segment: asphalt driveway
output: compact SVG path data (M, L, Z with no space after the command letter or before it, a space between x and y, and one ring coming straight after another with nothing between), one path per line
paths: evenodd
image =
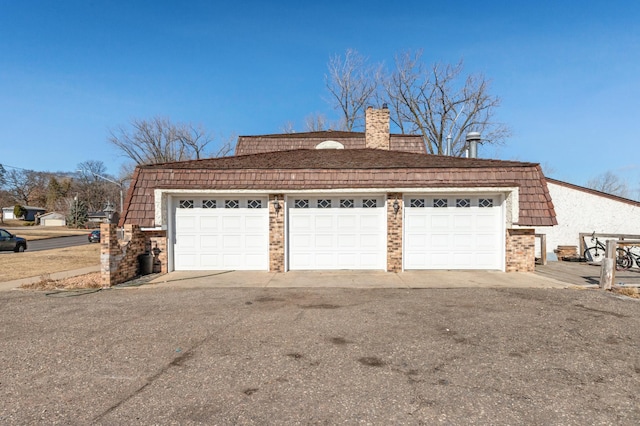
M640 302L595 290L491 288L442 289L246 288L155 288L109 289L73 297L21 291L0 292L0 424L436 424L640 424Z

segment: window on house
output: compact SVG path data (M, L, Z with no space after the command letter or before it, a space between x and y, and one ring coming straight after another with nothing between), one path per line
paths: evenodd
M356 205L355 204L353 199L342 199L344 200L340 200L340 207L343 208L352 208Z
M186 209L192 209L194 206L194 201L192 200L180 200L179 203L179 208Z
M425 206L425 199L410 199L410 207L420 208L424 208Z
M235 209L240 207L240 205L239 200L225 200L225 208L231 209Z
M294 207L297 208L309 208L309 200L305 199L294 200Z
M257 209L262 208L262 200L248 200L247 205L248 208L253 209Z
M317 201L317 208L331 208L332 204L331 200L329 199L320 199L318 200Z

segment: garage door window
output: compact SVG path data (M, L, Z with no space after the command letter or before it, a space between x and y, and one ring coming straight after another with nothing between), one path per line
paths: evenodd
M239 200L225 200L225 208L231 209L235 209L240 207L239 202Z
M294 205L295 208L309 208L309 200L303 199L299 200L295 200Z
M260 200L248 200L247 205L248 208L253 209L257 209L262 208L262 201Z
M353 208L355 204L353 199L343 199L341 200L340 201L340 207L343 208Z
M471 206L471 204L470 199L456 199L456 207L461 208L467 208Z
M444 208L448 207L448 200L446 199L434 199L433 202L433 207L438 208Z
M317 201L317 208L331 208L332 206L331 200L329 199L320 199L318 200Z
M425 206L425 199L410 199L410 207L415 208L424 208Z
M208 209L211 208L216 208L217 206L216 200L205 199L202 203L202 208Z
M192 209L194 206L194 201L192 200L180 200L179 204L179 208L186 209Z
M488 208L493 207L493 199L488 199L480 198L479 201L479 207L482 208Z
M376 208L377 206L377 200L375 199L364 199L363 202L363 208Z

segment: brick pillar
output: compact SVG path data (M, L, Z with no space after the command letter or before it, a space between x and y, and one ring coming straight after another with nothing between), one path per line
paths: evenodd
M506 272L533 272L535 269L535 229L507 229L506 242L506 257L505 268Z
M386 106L381 109L375 109L372 107L367 107L365 115L365 144L366 148L390 150L390 115L389 110Z
M284 196L281 194L271 194L269 198L269 271L274 272L285 272L285 253L284 244L285 240L284 225L284 217L285 207ZM279 211L276 208L275 200L280 207Z
M403 220L403 203L402 194L398 193L387 194L387 272L402 272L402 256ZM394 210L394 203L397 201L399 208L397 214Z
M100 225L101 237L100 245L101 245L100 259L101 267L101 282L103 287L109 287L118 283L116 282L117 268L116 258L120 253L120 246L117 239L116 224L103 224Z

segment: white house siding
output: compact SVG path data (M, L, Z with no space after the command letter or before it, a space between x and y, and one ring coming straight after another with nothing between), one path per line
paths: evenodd
M536 233L546 234L547 244L547 252L552 252L560 245L579 246L579 233L588 233L625 234L640 234L640 204L620 198L602 195L585 188L567 186L548 181L547 184L555 209L558 225L551 227L542 227L536 228ZM539 248L536 249L539 254Z

